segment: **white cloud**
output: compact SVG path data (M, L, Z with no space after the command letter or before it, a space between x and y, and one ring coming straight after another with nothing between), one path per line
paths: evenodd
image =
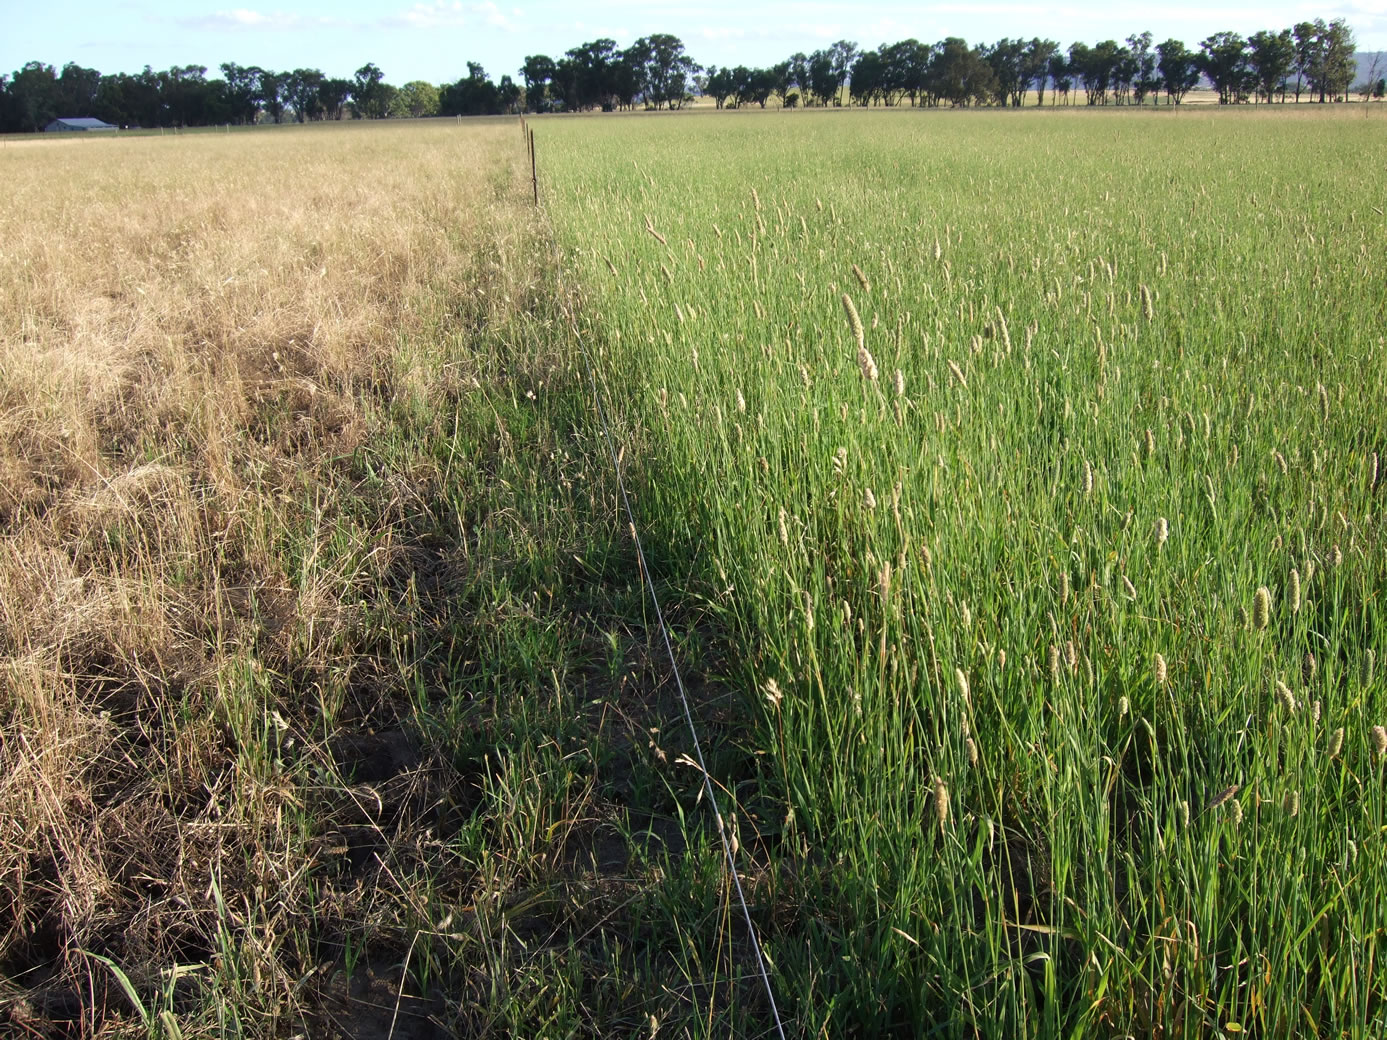
M247 8L236 8L217 11L206 15L189 16L176 19L178 24L191 28L217 31L236 30L258 30L273 31L296 30L308 27L321 27L345 24L338 19L325 17L309 17L281 11L265 12Z

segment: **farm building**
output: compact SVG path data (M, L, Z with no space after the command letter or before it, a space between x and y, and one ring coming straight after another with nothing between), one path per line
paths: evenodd
M99 119L88 117L78 117L74 118L61 118L55 119L44 127L45 132L103 131L112 131L120 129L115 125L107 123Z

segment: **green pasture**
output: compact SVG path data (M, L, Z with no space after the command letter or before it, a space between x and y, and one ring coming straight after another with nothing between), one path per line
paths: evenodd
M740 737L716 762L780 1005L796 1036L1375 1036L1387 1027L1387 732L1383 602L1384 330L1387 326L1387 123L1357 108L1309 112L873 112L535 122L543 196L578 301L577 320L615 415L650 561L699 689L732 690ZM725 995L747 1036L767 1024L765 1003L748 982Z

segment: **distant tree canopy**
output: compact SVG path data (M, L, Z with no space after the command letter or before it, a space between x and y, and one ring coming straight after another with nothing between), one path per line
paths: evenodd
M696 93L713 99L717 107L766 106L773 96L784 106L994 105L1020 107L1032 90L1038 104L1071 104L1077 86L1089 105L1165 103L1178 105L1204 77L1224 104L1310 99L1321 103L1347 98L1356 73L1354 33L1343 19L1318 19L1275 31L1214 33L1193 50L1174 38L1155 45L1150 32L1091 44L1080 41L1063 48L1055 40L1004 38L992 44L972 45L954 36L930 45L911 38L867 51L844 39L809 54L797 53L768 68L699 66L676 35L658 34L642 37L623 50L609 37L583 43L556 59L543 55L526 56L517 83L507 74L494 83L479 63L468 62L466 76L440 86L419 80L393 87L378 66L368 62L344 80L308 67L282 72L228 62L220 66L221 78L208 78L205 65L106 75L70 62L60 69L34 61L0 79L0 132L36 131L58 117L93 116L121 126L173 127L215 124L501 114L535 112L681 108ZM1358 89L1364 98L1381 97L1387 88L1374 65Z

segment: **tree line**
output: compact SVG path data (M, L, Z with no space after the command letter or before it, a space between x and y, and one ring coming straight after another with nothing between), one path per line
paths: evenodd
M92 116L123 127L178 127L273 122L495 114L521 111L523 90L507 75L495 84L479 64L467 62L468 76L441 86L417 79L398 87L385 82L383 71L371 62L359 68L350 79L328 77L318 69L304 68L283 72L223 62L220 78L208 78L206 66L188 65L157 72L147 66L138 74L107 74L69 62L59 71L44 63L30 62L9 76L0 75L0 132L39 131L56 117Z
M394 87L373 62L360 67L350 79L330 77L311 67L282 72L228 62L220 65L221 78L208 78L208 68L196 65L106 75L70 62L61 69L35 61L0 79L0 132L38 131L57 117L93 116L120 126L167 127L275 122L575 111L679 108L698 95L712 98L717 108L767 104L774 96L783 107L861 105L963 106L976 105L1019 106L1032 91L1038 104L1073 104L1106 105L1180 104L1191 89L1206 79L1223 104L1311 99L1320 102L1346 99L1355 76L1355 39L1345 20L1315 20L1277 31L1214 33L1193 50L1174 38L1156 44L1150 31L1094 44L1004 38L992 44L971 45L956 36L928 45L912 38L865 51L846 39L765 68L701 66L688 55L680 38L665 33L642 37L623 50L606 37L571 49L562 56L528 55L519 71L523 86L505 74L495 83L480 64L467 62L467 76L440 86L419 79ZM1387 87L1374 68L1359 88L1365 96L1383 97Z

